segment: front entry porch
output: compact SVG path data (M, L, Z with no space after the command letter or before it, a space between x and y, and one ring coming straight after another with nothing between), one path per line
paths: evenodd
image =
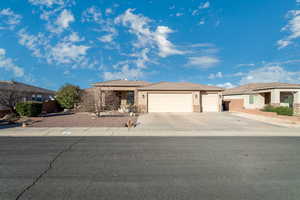
M258 94L259 95L264 99L264 106L269 105L276 107L282 106L287 107L294 108L294 111L295 115L299 115L300 113L300 90L298 89L292 90L294 89L271 89L269 90L259 91Z
M133 108L136 104L136 92L131 90L126 91L122 91L117 90L113 91L104 91L101 93L102 99L102 106L104 110L114 111L125 112L132 112L133 110Z

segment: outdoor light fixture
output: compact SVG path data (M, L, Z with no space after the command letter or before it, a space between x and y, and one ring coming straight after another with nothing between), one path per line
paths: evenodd
M145 95L143 94L142 96L144 100L145 96Z
M198 95L196 93L195 96L196 100L198 97Z

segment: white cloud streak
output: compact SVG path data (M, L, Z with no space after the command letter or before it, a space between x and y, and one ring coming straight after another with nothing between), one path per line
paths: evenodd
M125 13L119 16L115 20L115 24L121 24L124 26L129 28L129 32L133 34L137 37L137 41L133 45L137 48L151 48L158 47L158 55L161 57L166 57L172 55L184 54L185 53L177 49L176 49L175 45L168 40L168 35L174 31L166 26L158 26L155 31L151 31L149 23L153 21L142 15L134 14L134 9L127 9Z
M266 66L249 71L248 73L244 75L240 81L240 84L254 83L261 82L280 82L295 83L299 83L300 81L300 71L292 72L293 71L288 71L282 67L277 65L273 66Z
M236 87L236 85L235 85L230 82L224 82L226 83L218 84L217 85L218 87L227 88L228 89Z
M281 31L288 32L289 34L289 35L282 39L278 41L277 42L278 49L281 49L286 47L292 44L294 40L300 37L300 10L293 10L288 12L287 17L289 19L288 24L284 27L283 27Z
M108 80L123 79L135 80L140 79L144 77L144 72L139 69L130 69L128 65L124 65L121 70L122 71L114 72L104 72L103 77L104 80Z
M11 58L7 58L6 55L6 50L1 48L0 49L0 70L1 68L7 71L11 71L14 75L16 77L23 77L24 75L24 71L22 67L17 66Z
M0 30L14 30L17 25L21 23L22 16L14 13L10 8L8 8L0 10Z
M65 4L65 0L28 0L30 4L31 3L32 5L36 5L43 6L52 7L54 5L63 5Z
M213 56L200 56L198 57L189 57L186 65L188 66L195 67L203 69L205 69L213 67L219 63L220 63L220 61L217 57Z

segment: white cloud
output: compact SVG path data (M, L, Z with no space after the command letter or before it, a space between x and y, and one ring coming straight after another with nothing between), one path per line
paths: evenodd
M114 35L112 34L108 34L103 36L102 36L98 38L101 42L108 43L112 42L113 40Z
M139 47L144 47L147 45L151 44L153 41L153 36L148 23L152 21L148 18L142 15L137 15L133 13L134 9L127 9L124 14L121 15L116 18L115 21L116 24L121 24L124 26L129 28L129 32L137 36L137 42L134 43L134 46Z
M113 10L110 8L106 8L105 11L106 15L109 15L113 13Z
M205 2L201 4L196 8L198 9L194 9L192 12L192 15L195 16L200 14L201 10L206 9L208 9L210 6L210 2L208 1L206 2Z
M217 84L218 87L227 88L227 89L236 87L236 85L235 85L230 82L225 82L227 83Z
M202 18L199 22L199 25L204 25L205 24L205 20L203 19Z
M286 37L278 41L277 42L278 48L281 49L286 47L293 43L292 41L300 37L300 10L293 10L288 12L287 17L289 19L288 23L284 28L283 26L282 31L289 32L289 35Z
M65 9L64 9L57 18L54 25L50 24L48 24L48 30L55 33L60 33L64 31L65 29L69 28L70 24L71 23L75 21L75 19L72 13L69 11Z
M237 67L247 67L245 66L252 67L256 65L253 63L247 63L245 64L238 64Z
M61 42L63 43L58 43L56 46L51 49L51 56L48 58L51 60L58 61L56 62L67 64L71 63L75 63L82 62L85 57L87 53L87 51L90 47L82 45L76 45L72 43L66 42Z
M56 24L60 26L65 29L68 28L70 23L75 21L75 19L72 13L69 11L65 9L65 10L62 11L60 15L57 19Z
M223 78L223 73L222 72L218 72L215 74L211 73L213 74L209 74L208 79L214 79L219 78Z
M31 51L35 57L39 57L39 58L43 57L43 47L47 47L49 45L49 41L45 35L41 33L39 33L36 35L37 36L28 34L26 30L25 29L21 29L18 33L19 41L18 41L21 45L26 47L27 48Z
M14 30L17 25L20 24L22 17L23 16L14 13L10 8L8 8L0 10L0 30Z
M278 66L266 66L253 70L249 71L248 73L244 75L240 81L240 84L252 83L259 82L280 82L295 83L299 83L300 81L300 71L296 72L288 71L283 68L283 67L276 65Z
M136 68L130 69L128 65L124 65L121 70L122 71L114 72L104 72L103 77L104 80L108 80L123 79L136 80L141 78L144 77L144 73L141 70L141 69Z
M151 61L148 56L148 54L150 50L147 48L144 49L138 53L136 54L131 55L134 57L138 57L137 58L134 62L138 68L146 68L146 63L151 62Z
M71 11L65 9L63 10L62 10L56 18L52 22L52 17L51 19L49 18L50 16L55 17L55 11L54 13L50 13L44 14L43 19L48 21L46 22L48 22L46 26L47 30L53 33L59 34L63 32L65 30L69 28L71 23L75 21L75 17L73 15Z
M183 54L185 53L181 51L176 49L174 45L167 39L169 34L173 32L171 29L165 26L158 26L154 34L154 39L156 42L158 46L159 50L159 56L164 57L165 57L172 55L176 55Z
M103 21L102 14L100 9L94 6L93 6L89 8L83 12L81 20L83 22L95 22L100 24L104 22Z
M81 21L84 22L93 22L99 24L99 26L96 30L96 32L99 32L104 33L103 35L97 38L100 41L109 45L104 47L108 47L109 49L113 48L118 49L119 47L119 45L115 42L114 41L115 37L118 35L118 31L117 30L114 26L114 21L110 19L104 19L100 9L94 6L92 6L83 12ZM111 10L112 13L112 9L111 9L106 9L106 14L109 15L110 10Z
M24 75L24 70L20 67L13 63L15 62L10 58L7 58L6 55L6 50L1 48L0 49L0 70L1 68L7 71L9 71L13 72L15 77L23 77Z
M205 9L210 7L210 2L208 1L206 2L199 6L201 7L198 8Z
M65 2L65 0L28 0L29 2L30 3L34 5L41 5L51 7L56 4L59 5L63 5Z
M185 15L183 13L179 13L179 12L174 15L178 17Z
M50 64L57 64L55 65L64 64L68 64L73 66L71 67L77 67L77 66L89 68L94 64L90 63L87 57L87 52L90 47L85 45L79 45L75 43L85 40L77 35L78 34L73 32L71 35L66 37L59 41L56 45L52 46L48 38L44 34L40 33L36 35L31 35L27 33L25 29L23 29L18 33L19 39L19 43L29 49L35 57L42 58L46 60Z
M154 32L150 30L150 26L149 24L152 20L142 15L137 15L133 13L134 9L128 9L125 13L119 16L115 19L115 23L124 25L129 28L129 32L137 36L137 40L134 44L135 47L140 48L145 48L145 47L149 48L158 47L158 55L161 57L165 57L178 54L183 54L182 51L176 49L175 45L171 43L168 39L168 34L174 32L169 27L165 26L158 26Z
M188 66L192 66L201 68L205 69L213 67L219 63L220 63L220 61L217 57L213 56L201 56L199 57L190 57L189 56L188 61L186 65Z
M73 32L72 31L71 35L70 35L64 39L66 40L64 41L76 42L80 42L85 40L85 39L80 37L78 34L79 33Z

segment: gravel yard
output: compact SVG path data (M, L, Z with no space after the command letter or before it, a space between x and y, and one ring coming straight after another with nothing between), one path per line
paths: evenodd
M99 118L94 116L89 113L77 113L75 114L60 115L44 117L39 117L29 118L34 122L28 126L33 127L125 127L125 124L131 119L135 124L137 120L137 117L132 117L127 114L116 114L99 117Z

